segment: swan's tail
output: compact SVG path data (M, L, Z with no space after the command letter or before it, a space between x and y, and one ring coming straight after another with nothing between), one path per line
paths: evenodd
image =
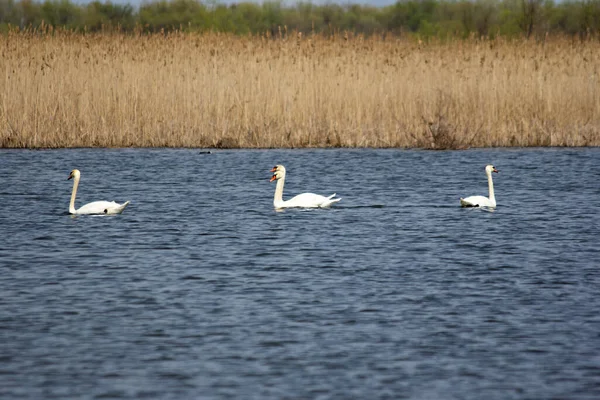
M121 205L112 212L108 212L111 213L119 214L123 212L123 211L127 206L130 202L131 201L127 201Z
M327 200L322 203L320 207L327 207L333 204L334 203L338 202L343 198L334 198L336 195L336 193L333 194L327 197Z

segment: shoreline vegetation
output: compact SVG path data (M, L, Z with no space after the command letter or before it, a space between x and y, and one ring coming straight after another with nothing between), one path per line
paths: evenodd
M335 33L304 33L280 28L276 35L199 32L126 33L115 31L87 33L49 27L37 29L13 29L0 36L0 148L142 147L246 148L353 147L452 149L475 147L570 146L600 146L600 41L595 37L584 38L562 35L547 35L537 39L496 37L438 38L388 34L366 35L342 31Z
M380 7L349 2L313 4L309 1L288 2L267 0L259 3L248 1L222 3L218 0L145 0L136 6L129 4L117 4L110 1L93 1L80 3L69 0L0 0L0 32L7 32L13 28L34 30L49 26L80 32L101 32L115 29L121 32L152 33L176 31L233 33L243 35L269 34L274 38L279 32L280 27L303 33L329 34L346 31L369 35L386 32L396 35L417 35L421 37L449 37L466 38L473 34L479 37L542 37L547 34L585 37L598 36L600 32L600 0L400 0L390 5Z

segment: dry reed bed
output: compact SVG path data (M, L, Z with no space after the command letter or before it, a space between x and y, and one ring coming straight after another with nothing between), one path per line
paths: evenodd
M396 38L318 37L275 39L209 34L184 34L137 36L115 34L85 35L56 32L44 35L29 33L13 33L0 37L1 104L0 111L0 147L82 147L165 146L188 147L312 147L323 146L459 148L474 146L600 146L600 42L581 42L558 38L540 44L533 41L476 40L428 43Z

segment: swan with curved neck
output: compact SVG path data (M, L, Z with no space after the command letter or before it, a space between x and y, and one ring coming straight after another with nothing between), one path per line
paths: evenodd
M71 198L69 208L69 213L76 215L102 214L106 215L111 214L121 214L130 202L128 201L122 204L119 204L115 202L101 201L97 201L86 204L78 209L75 209L74 205L78 186L80 179L80 171L74 168L69 175L68 180L72 179L74 180Z
M286 201L282 199L284 185L285 181L286 171L283 165L277 165L270 170L274 173L270 180L271 182L277 179L277 181L273 204L276 209L297 207L308 208L322 208L331 206L332 204L341 200L341 198L334 198L336 194L331 195L327 197L321 195L310 193L302 193Z
M460 202L462 207L485 207L496 208L496 201L494 193L494 189L492 177L492 172L498 173L498 170L492 165L488 165L484 168L487 176L489 191L489 198L484 196L472 196L462 199L461 197Z

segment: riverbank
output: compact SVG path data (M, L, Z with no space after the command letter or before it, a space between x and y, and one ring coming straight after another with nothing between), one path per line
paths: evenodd
M12 33L0 37L2 56L0 60L0 148L119 147L202 147L237 148L324 147L395 147L454 148L505 146L600 146L600 42L551 37L543 43L534 41L474 40L426 43L395 38L341 36L333 37L309 36L283 40L215 34L179 34L138 36L115 34L85 35L56 32L52 34Z

